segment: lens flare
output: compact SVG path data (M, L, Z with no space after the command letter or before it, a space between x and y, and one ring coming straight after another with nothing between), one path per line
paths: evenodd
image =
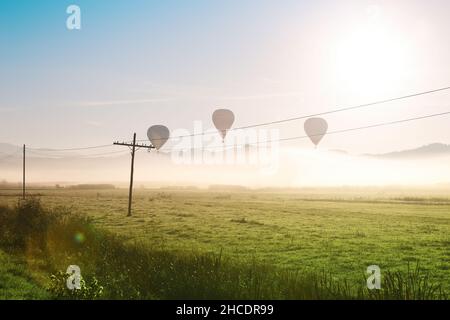
M75 242L79 244L80 244L84 243L85 239L85 235L82 233L81 232L77 232L74 237Z

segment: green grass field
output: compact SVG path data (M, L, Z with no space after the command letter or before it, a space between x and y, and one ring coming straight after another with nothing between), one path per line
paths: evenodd
M136 190L134 198L134 215L126 218L127 190L49 190L33 190L41 199L43 204L50 207L69 206L75 211L92 217L95 225L125 237L130 242L146 243L150 247L177 253L196 252L220 254L242 264L260 263L284 270L307 270L324 272L339 280L346 280L359 285L364 280L367 265L380 265L381 271L404 271L419 264L420 268L429 275L433 282L441 284L445 290L450 290L450 200L444 193L403 191L385 192L378 190L306 190L302 192L273 192L251 191L228 192L157 190ZM12 192L3 191L0 203L11 205L17 201L17 196Z
M11 256L0 250L0 300L11 299L17 300L18 299L48 299L50 296L48 292L33 278L31 273L28 269L25 262Z

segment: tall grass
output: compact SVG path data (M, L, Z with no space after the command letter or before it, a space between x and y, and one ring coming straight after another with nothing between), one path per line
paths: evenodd
M359 283L350 283L346 281L339 281L326 272L301 270L297 271L281 270L254 260L246 262L239 262L228 259L221 254L208 254L193 252L177 253L152 247L141 243L130 243L120 237L95 227L88 218L73 213L63 208L50 210L43 207L37 198L19 202L14 208L0 207L0 246L17 254L26 254L28 258L39 259L45 262L45 270L51 279L47 285L54 298L67 299L264 299L446 299L447 295L438 284L431 283L428 274L424 273L417 267L406 272L384 272L382 290L370 291L365 288L365 279ZM66 278L64 272L69 265L79 265L84 280L82 291L75 294L64 286Z

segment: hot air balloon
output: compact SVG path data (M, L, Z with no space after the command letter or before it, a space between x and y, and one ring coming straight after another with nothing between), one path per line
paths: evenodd
M219 132L221 136L223 141L224 141L228 130L232 127L233 124L235 119L234 115L232 111L227 109L217 109L219 110L215 110L212 116L212 120L216 128Z
M316 147L325 135L327 133L328 127L327 121L321 118L310 118L305 121L304 126L304 130Z
M147 135L150 141L154 147L158 150L166 143L170 136L170 132L168 128L166 126L160 125L154 125L149 128L147 132Z

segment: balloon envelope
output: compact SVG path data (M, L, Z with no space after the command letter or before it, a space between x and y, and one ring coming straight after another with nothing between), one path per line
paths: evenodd
M166 143L170 136L170 132L168 128L166 126L160 125L154 125L149 128L147 132L147 135L150 141L154 147L158 150Z
M327 132L328 128L328 124L327 124L326 120L325 120L321 118L311 118L306 120L304 124L304 128L306 133L314 144L317 146Z
M217 109L219 110L215 110L212 116L212 120L215 126L219 132L223 140L224 140L227 132L231 127L233 124L235 119L234 115L232 111L227 109Z

